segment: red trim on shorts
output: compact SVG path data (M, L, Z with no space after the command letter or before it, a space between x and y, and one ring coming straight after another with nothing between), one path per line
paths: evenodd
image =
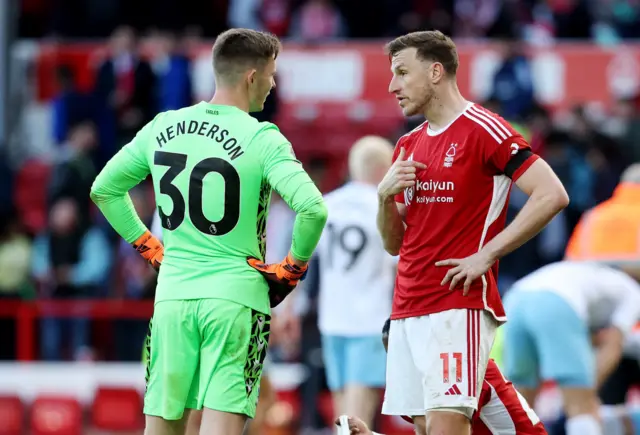
M476 397L477 390L478 366L480 343L480 322L481 310L467 310L467 369L468 387L467 389L469 397Z
M467 310L467 376L468 384L467 391L469 396L473 395L472 394L472 390L471 371L472 360L471 351L472 331L471 333L472 323L471 314L471 310Z

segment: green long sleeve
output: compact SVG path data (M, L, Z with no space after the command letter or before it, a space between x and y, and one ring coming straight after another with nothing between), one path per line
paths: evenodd
M269 125L266 129L262 130L256 138L263 153L264 174L268 182L296 214L292 239L291 254L297 259L304 261L309 261L319 241L327 219L327 210L320 192L295 156L290 143L279 131L274 125Z
M128 192L149 175L150 169L144 154L145 144L148 138L149 123L136 136L130 143L125 146L112 158L98 175L92 185L91 194L92 199L118 234L127 242L132 243L140 237L147 229L136 212Z

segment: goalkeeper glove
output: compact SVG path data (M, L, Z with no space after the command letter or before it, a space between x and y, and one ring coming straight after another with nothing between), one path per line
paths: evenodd
M247 257L247 261L249 265L260 272L267 281L269 288L270 305L273 309L284 300L286 296L290 294L297 285L300 280L304 279L307 269L307 264L301 267L294 264L291 254L288 254L286 258L281 263L275 264L266 264L254 257Z
M144 234L137 239L132 245L141 256L157 271L158 271L163 260L164 250L162 243L147 230Z

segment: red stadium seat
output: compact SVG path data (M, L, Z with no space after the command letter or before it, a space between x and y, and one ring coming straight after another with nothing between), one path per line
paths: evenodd
M0 435L18 435L22 434L25 420L25 408L20 398L16 396L0 396L0 423Z
M33 403L31 411L31 435L80 435L82 432L82 422L83 418L81 404L74 398L50 395L38 397Z
M91 415L92 424L96 429L114 431L133 431L144 428L143 407L143 400L141 395L136 389L130 388L120 388L102 387L97 390L95 398L92 406Z
M47 188L50 176L51 168L47 163L36 160L29 160L21 167L16 176L15 190L14 194L16 206L21 221L28 231L32 233L36 233L44 229L47 223Z

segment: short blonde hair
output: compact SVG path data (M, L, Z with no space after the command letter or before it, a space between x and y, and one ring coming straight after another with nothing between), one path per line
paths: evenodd
M393 154L393 144L388 140L380 136L368 135L357 140L350 149L348 162L350 178L357 181L365 181L369 176L373 167L384 165L390 166Z

